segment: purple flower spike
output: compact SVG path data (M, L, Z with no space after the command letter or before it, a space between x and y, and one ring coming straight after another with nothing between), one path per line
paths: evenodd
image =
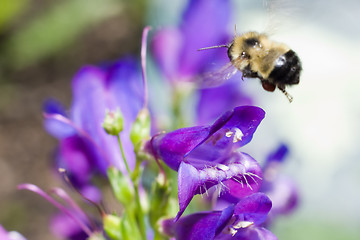
M237 108L222 115L213 125L207 126L202 126L180 129L166 134L162 134L154 136L149 143L150 152L157 158L161 159L171 168L178 171L179 209L176 220L180 217L195 194L200 194L205 193L211 187L220 184L220 190L224 189L231 194L237 197L241 197L246 196L255 192L259 189L262 177L262 173L259 165L253 158L246 154L234 151L240 147L248 143L251 139L258 125L264 117L264 111L257 107L249 106L237 107Z
M69 170L69 174L76 175L77 182L82 182L90 180L90 174L98 172L105 174L107 168L111 165L125 171L125 167L121 155L116 137L108 135L103 128L102 124L105 118L106 110L113 111L120 109L124 118L124 129L121 135L122 142L128 163L131 169L135 166L135 156L133 146L129 137L131 125L134 121L139 111L143 107L144 101L144 95L142 79L137 62L131 58L127 58L116 62L103 68L88 66L82 68L74 78L72 83L73 93L73 101L70 114L67 116L61 105L54 101L48 101L45 105L45 125L48 132L60 140L60 145L59 158L61 162L60 166L65 164L65 168ZM80 170L77 165L81 165Z
M174 237L179 240L186 239L193 239L200 240L204 239L229 240L239 239L244 240L277 240L276 236L265 228L261 227L261 225L265 220L272 206L271 201L264 193L255 193L241 200L235 205L231 205L222 211L202 212L189 215L182 218L176 222L172 220L166 220L162 222L163 226L164 232Z
M196 51L200 48L229 42L228 41L227 27L230 17L230 2L227 0L214 0L210 1L204 0L191 0L186 8L182 18L182 22L178 28L170 28L161 30L155 33L152 43L152 49L156 60L165 76L172 81L184 80L187 81L192 80L193 77L204 71L208 62L220 53L225 51L214 50L206 53Z

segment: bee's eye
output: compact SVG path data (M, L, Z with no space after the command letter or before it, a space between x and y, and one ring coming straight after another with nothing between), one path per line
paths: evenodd
M250 57L244 50L241 54L241 58L250 58Z
M245 44L250 47L254 47L260 44L259 43L259 42L257 38L249 38L245 40Z

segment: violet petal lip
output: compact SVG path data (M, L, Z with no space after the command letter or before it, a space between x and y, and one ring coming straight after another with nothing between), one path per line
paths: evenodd
M261 108L250 106L241 106L225 113L213 124L209 126L201 126L179 129L169 133L156 135L151 142L152 147L156 156L160 158L170 167L175 170L177 170L181 162L185 160L191 163L195 163L196 157L200 153L207 153L206 157L215 154L214 156L219 155L218 151L222 150L221 154L224 155L229 154L236 149L248 143L251 139L257 127L265 116L265 112ZM228 138L224 136L225 132L234 129L239 129L243 135L237 142L232 141L232 138ZM213 161L218 162L219 159L200 159L208 162Z

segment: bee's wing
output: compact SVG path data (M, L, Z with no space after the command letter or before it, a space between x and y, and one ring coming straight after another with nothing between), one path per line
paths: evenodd
M211 88L216 87L222 84L227 80L234 76L235 74L239 72L232 64L233 63L229 62L220 68L212 71L205 72L202 74L198 75L195 81L196 82L198 87L201 88Z
M296 28L290 24L288 20L292 18L296 15L300 13L300 11L303 7L301 5L301 1L289 0L263 0L263 4L266 9L268 16L267 22L264 31L268 35L273 35L281 31L286 31L291 30Z

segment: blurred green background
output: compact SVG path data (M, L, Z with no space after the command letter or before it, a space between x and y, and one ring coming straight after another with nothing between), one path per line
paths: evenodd
M283 95L261 91L258 81L245 80L244 87L249 94L254 96L256 105L265 109L267 116L249 145L244 150L260 161L282 140L290 145L291 153L283 173L293 176L302 192L300 207L293 215L279 219L274 227L274 232L282 239L296 240L301 239L360 239L360 187L360 153L358 145L360 141L360 98L358 92L360 85L358 70L360 47L359 11L360 4L357 0L335 1L278 1L279 8L274 10L278 19L273 37L290 45L302 58L304 69L300 85L288 90L294 97L294 103L288 104ZM46 134L42 127L41 107L44 100L49 97L55 98L69 106L71 99L70 81L77 69L86 64L96 64L117 59L122 56L132 54L139 56L141 32L143 27L148 24L154 27L176 24L181 14L185 1L147 0L56 0L52 1L38 0L1 0L0 6L0 222L9 230L17 230L29 239L43 240L54 239L48 228L49 215L57 211L40 197L15 190L17 183L31 182L45 189L55 186L63 186L60 179L55 179L51 165L52 152L57 142ZM235 6L232 20L239 32L251 30L264 31L269 15L261 0L232 0ZM233 32L232 25L228 32Z

